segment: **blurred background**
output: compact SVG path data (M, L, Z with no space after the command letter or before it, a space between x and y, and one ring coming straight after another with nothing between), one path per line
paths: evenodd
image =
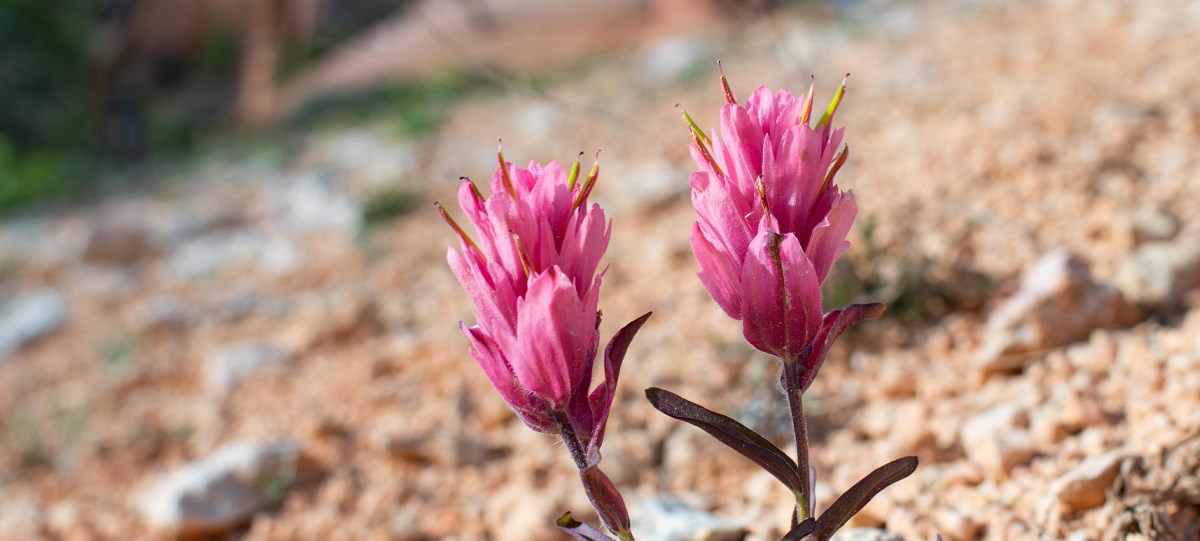
M905 454L921 458L919 473L882 494L853 521L855 539L1193 539L1200 535L1200 95L1200 1L922 0L112 0L0 1L0 539L492 539L561 539L550 525L565 510L595 522L562 449L517 422L476 367L457 323L473 321L472 306L443 262L454 236L431 206L454 201L460 175L488 186L500 137L509 161L600 161L596 198L614 222L602 300L602 339L649 309L656 313L630 348L605 445L604 465L633 508L635 533L644 540L778 539L790 509L788 490L703 434L652 412L640 389L660 385L736 418L786 446L790 427L771 360L745 346L740 330L704 293L690 249L689 143L679 106L707 130L717 128L722 97L717 59L741 101L760 85L802 93L812 84L820 106L849 72L847 96L837 114L852 153L837 182L855 192L860 209L851 243L822 290L827 310L853 302L886 302L889 313L843 337L809 395L820 508L879 464Z

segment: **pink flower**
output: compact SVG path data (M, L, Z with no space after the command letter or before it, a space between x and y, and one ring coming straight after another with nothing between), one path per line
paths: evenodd
M599 447L625 350L644 317L619 332L608 346L605 357L606 380L589 395L592 371L599 341L598 301L602 274L596 270L609 242L611 228L600 206L587 202L598 176L598 166L580 183L578 161L569 173L557 161L544 166L532 162L527 170L512 166L499 154L499 164L486 199L469 179L464 179L459 190L459 203L478 233L478 244L438 205L439 212L461 238L460 250L448 249L448 263L477 308L477 325L463 328L471 344L471 352L499 394L528 426L542 432L559 433L564 421L593 448Z
M832 118L844 93L844 82L821 118L811 128L812 88L807 95L795 96L784 90L774 94L764 86L755 91L744 106L739 105L722 77L728 103L721 110L719 138L709 139L684 112L684 118L692 129L691 154L701 170L691 173L692 198L698 217L692 229L691 244L700 266L699 277L710 294L728 315L743 322L744 337L756 348L782 358L788 365L797 360L804 364L809 379L824 356L825 346L850 323L836 323L852 315L848 310L822 315L820 287L837 257L850 247L845 238L858 210L852 193L840 191L833 179L846 160L848 149L839 150L845 128L832 129Z

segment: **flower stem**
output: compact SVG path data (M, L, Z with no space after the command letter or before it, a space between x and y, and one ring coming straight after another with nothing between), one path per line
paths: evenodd
M565 414L559 412L554 414L555 421L558 423L560 430L560 436L568 450L578 470L584 470L589 466L583 446Z
M803 390L800 383L801 378L797 371L793 360L790 364L785 358L784 373L784 389L788 401L797 450L796 464L803 480L797 499L797 518L801 522L810 517L810 507L812 507L811 480L808 437L806 417L803 408Z

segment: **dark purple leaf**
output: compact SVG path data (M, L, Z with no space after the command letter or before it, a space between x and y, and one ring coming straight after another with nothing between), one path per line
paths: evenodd
M777 478L796 494L800 491L804 483L794 461L767 439L733 419L707 409L666 390L651 387L645 390L647 398L657 410L673 418L687 422L705 431L726 445L754 462Z
M653 313L649 312L622 327L610 340L606 347L604 357L605 379L591 394L589 398L592 416L595 422L588 446L588 457L593 466L599 460L599 448L603 440L607 420L613 399L616 393L616 388L622 363L631 342L636 334Z
M795 527L784 536L780 541L800 541L812 533L816 528L816 521L811 518L808 518Z
M849 489L830 506L817 521L817 527L813 537L818 541L826 541L854 515L860 511L877 494L890 485L911 475L917 469L918 459L914 456L908 456L893 461L873 471Z
M833 343L841 334L855 324L864 320L878 318L887 308L879 302L870 304L855 304L839 310L835 310L826 314L819 332L813 343L813 347L809 352L809 357L803 361L806 368L802 377L801 390L807 390L819 372L827 354Z

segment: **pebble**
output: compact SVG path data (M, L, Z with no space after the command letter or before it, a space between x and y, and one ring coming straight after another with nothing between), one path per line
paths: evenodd
M1079 467L1056 480L1053 485L1052 489L1064 513L1071 513L1098 507L1105 502L1107 489L1112 485L1124 456L1117 452L1111 452L1104 455L1090 458Z
M1147 243L1140 246L1119 266L1114 280L1116 285L1130 301L1152 309L1170 312L1181 310L1187 293L1200 287L1200 233L1180 234L1176 239Z
M985 378L993 373L1010 371L1022 368L1027 353L1061 346L1084 339L1095 329L1128 326L1139 320L1139 312L1112 286L1094 281L1086 262L1064 249L1043 256L1023 273L1019 289L1002 303L989 317L982 345L976 353L976 362L981 374Z
M57 329L66 317L66 303L62 295L55 290L43 289L15 295L6 299L0 298L0 362L23 346Z
M740 541L749 533L743 526L728 520L717 517L707 512L693 508L674 497L659 495L640 500L630 510L631 521L635 526L635 532L639 541Z
M849 528L840 530L832 536L831 541L904 541L904 538L896 534L891 533L884 529L872 528Z
M208 356L204 364L206 386L210 392L216 395L222 395L233 390L254 374L273 366L281 365L290 360L290 356L280 348L265 342L252 341L233 345L220 349Z
M165 534L186 537L220 534L245 523L257 512L276 502L291 485L313 479L319 474L316 464L302 454L300 444L290 439L268 444L240 442L225 445L208 456L152 480L136 492L131 503L151 529Z
M960 441L968 460L977 465L989 476L994 479L1005 479L1014 467L1028 462L1034 455L1033 440L1026 428L1028 421L1028 414L1015 403L1002 404L973 417L966 422L960 432Z

